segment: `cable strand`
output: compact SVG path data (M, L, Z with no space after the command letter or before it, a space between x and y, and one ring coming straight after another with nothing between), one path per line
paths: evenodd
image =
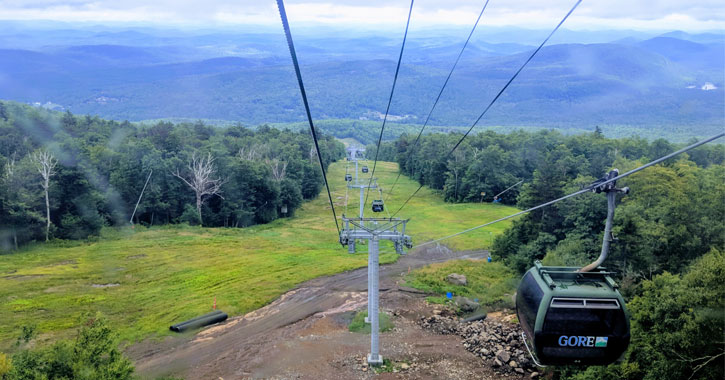
M414 2L414 0L411 0L404 36L400 51L393 82L386 109L386 111L377 143L374 163L368 186L370 186L375 173L379 150L383 135L392 100L397 82L398 76L406 41ZM363 205L363 208L367 201L370 190L370 188L368 187Z
M477 27L486 8L490 0L486 0L481 11L456 59L443 84L428 114L424 123L419 131L414 143L410 150L405 162L409 163L413 153L413 149L417 146L422 134L426 127L453 73L459 62L461 57ZM388 192L388 197L391 195L402 173L401 169L400 167L397 176L391 188Z
M284 0L277 0L278 9L283 25L288 45L295 70L309 125L323 177L338 235L340 234L340 229L335 210L327 177L320 150L316 131L313 122L307 97L293 41L284 5Z
M475 121L462 137L458 141L448 153L445 157L446 161L470 133L478 123L493 105L528 64L543 47L579 5L583 0L578 0L574 5L557 25L537 48L533 52L501 89ZM422 183L419 188L414 191L414 192L393 215L394 217L398 213L423 186Z

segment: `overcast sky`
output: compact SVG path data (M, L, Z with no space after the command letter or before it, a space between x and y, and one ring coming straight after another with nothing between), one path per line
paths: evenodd
M42 20L140 23L186 25L193 27L232 24L250 24L273 25L280 23L274 0L39 0L0 0L0 20ZM725 29L725 2L721 0L585 0L564 25L570 29L601 29L682 30L695 31ZM368 27L392 27L404 24L409 4L408 0L290 0L285 2L290 22L299 25L318 25ZM506 25L533 28L550 28L558 22L576 0L491 0L482 22L486 25L502 26ZM411 24L412 29L434 26L459 26L472 24L485 0L416 0Z

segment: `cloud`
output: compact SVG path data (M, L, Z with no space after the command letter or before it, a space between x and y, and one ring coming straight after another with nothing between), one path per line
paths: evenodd
M271 25L280 23L275 2L271 0L222 0L218 1L182 0L116 0L112 1L68 0L3 0L0 4L0 14L4 19L112 22L129 22L198 25L219 24L250 24ZM565 26L571 29L613 28L706 30L711 29L725 29L725 9L720 0L681 1L677 0L635 1L627 0L583 1ZM363 26L397 26L405 20L410 2L401 0L290 0L285 3L290 21L299 24L311 24ZM573 4L574 0L551 0L544 2L537 0L491 0L483 21L487 25L504 25L548 28L554 25ZM412 24L413 28L452 25L471 25L485 0L416 0Z

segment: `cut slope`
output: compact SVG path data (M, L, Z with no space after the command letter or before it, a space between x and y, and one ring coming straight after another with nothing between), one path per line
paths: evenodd
M243 229L216 229L178 226L109 230L98 241L86 243L68 242L35 245L4 257L0 264L0 350L8 350L24 325L37 325L41 341L67 335L84 311L100 311L107 315L124 340L133 342L147 337L168 335L168 325L209 311L216 296L218 308L234 316L261 307L305 280L365 266L366 254L350 255L339 245L326 197L321 196L305 204L294 218L276 220L272 223ZM511 207L486 204L448 205L438 196L424 188L400 215L411 218L408 233L418 242L441 236L515 212ZM500 232L507 224L501 223L463 236L454 242L457 249L478 249L487 247L493 234ZM343 212L345 195L344 176L346 163L342 162L331 165L329 176L339 215ZM397 205L418 185L403 176L389 205ZM390 163L378 163L377 174L384 188L392 183L397 165ZM383 245L382 263L396 259L390 246ZM351 197L350 210L357 210L357 202Z

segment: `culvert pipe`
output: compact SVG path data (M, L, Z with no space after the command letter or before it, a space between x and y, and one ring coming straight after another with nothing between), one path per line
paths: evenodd
M217 310L198 317L173 325L169 327L171 331L178 332L182 332L187 330L201 327L221 322L227 319L228 315L221 311Z

